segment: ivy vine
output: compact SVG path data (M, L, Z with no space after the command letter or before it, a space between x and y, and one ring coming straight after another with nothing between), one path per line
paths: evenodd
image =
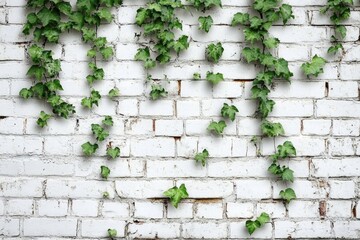
M233 26L242 25L244 29L245 42L249 45L242 50L242 55L246 62L259 64L262 68L261 72L256 75L251 91L252 97L258 101L257 115L262 119L261 129L264 136L274 138L285 133L281 123L272 122L267 119L269 115L273 110L275 102L269 98L269 94L276 79L283 79L289 82L293 75L288 66L288 62L283 58L278 58L271 53L271 50L276 48L280 42L279 39L269 36L269 30L274 23L280 20L285 24L292 18L294 18L291 5L285 4L280 4L280 0L255 0L252 6L257 13L256 15L252 15L240 12L235 14L232 21ZM277 152L270 157L272 163L268 169L269 172L279 177L282 181L293 182L293 170L280 164L278 161L296 155L296 150L291 142L287 141L284 144L277 147ZM287 202L297 197L295 193L290 187L279 193L280 197ZM262 224L258 224L256 222L247 222L246 227L251 235L256 229L256 226L261 227Z

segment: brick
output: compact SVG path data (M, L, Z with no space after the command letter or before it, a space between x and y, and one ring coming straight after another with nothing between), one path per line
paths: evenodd
M175 156L175 140L171 138L168 138L158 137L156 138L139 140L135 140L131 142L131 154L134 156L151 156L168 157Z
M59 237L75 237L76 235L77 223L77 219L62 219L42 218L32 218L28 219L24 219L24 236L35 237L35 236L52 237L50 236Z
M94 217L98 216L98 211L99 205L98 201L94 200L73 200L72 203L72 214L76 216L90 217Z
M239 180L237 181L236 182L236 195L238 199L265 199L270 198L272 194L271 189L271 185L270 181L266 180Z
M288 208L289 217L294 218L315 218L319 217L319 203L314 201L302 201L294 200L296 201L292 201Z
M172 181L168 180L153 180L149 181L141 180L136 181L136 180L119 180L115 182L116 190L119 196L123 198L136 198L140 199L145 198L150 198L163 197L162 193L171 187L172 187Z
M337 218L351 218L352 214L352 202L350 201L328 201L327 204L327 209L326 214L328 217Z
M209 203L211 204L203 203L205 204L200 203L196 205L196 208L195 215L197 218L212 219L222 219L223 215L223 204L221 203Z
M330 192L329 197L335 199L348 199L353 198L356 196L355 193L355 188L356 186L354 182L353 181L349 181L331 180L333 181L329 181Z
M307 238L331 238L332 236L331 229L331 225L330 221L301 221L297 222L285 221L275 221L275 238L286 238L290 236L293 238L298 238L299 236ZM313 230L316 229L316 231Z
M195 164L194 160L156 160L152 161L147 161L146 169L147 177L151 178L156 177L202 177L206 176L206 169L203 168L199 162L199 164Z
M174 112L173 107L173 101L165 100L159 100L155 102L151 101L152 102L148 101L140 102L139 113L142 116L172 116Z
M226 206L226 214L227 218L252 218L254 214L254 207L252 203L246 202L228 202Z
M10 199L12 200L7 200L5 204L6 208L5 209L5 214L10 215L17 216L21 216L32 215L34 212L34 205L33 200L27 199Z
M355 239L360 237L358 230L360 226L359 221L338 221L334 222L334 233L336 238L351 238Z
M186 185L188 193L193 198L225 198L229 196L233 193L233 183L229 181L215 180L209 180L205 181L197 180L184 180L180 182ZM213 191L213 189L217 189L217 191Z
M271 239L272 235L272 229L271 224L266 224L259 229L250 236L245 227L245 221L240 221L242 222L231 222L230 225L229 229L230 233L230 238L233 239L239 239L246 238L244 239L262 238Z
M189 218L193 218L193 204L191 203L187 203L181 202L183 203L179 204L178 208L174 208L173 206L169 204L169 205L167 208L167 218L171 219L175 219L179 218L182 219Z
M37 202L38 212L39 216L55 217L66 216L68 211L68 201L66 200L41 200Z
M129 225L129 230L128 228L129 236L132 238L148 239L157 238L176 238L180 237L180 225L179 223L175 223L159 222L153 223L147 222L149 223L133 223Z
M187 239L206 238L226 238L227 236L227 227L226 223L214 223L210 222L206 223L196 222L191 222L187 223L183 223L183 237Z
M105 203L104 201L101 211L101 215L105 217L110 217L125 218L129 216L130 214L129 210L130 212L129 205L126 203L114 202L110 202L106 201Z
M333 120L333 135L336 136L359 136L360 134L360 121L352 120Z
M162 203L148 202L135 202L134 209L135 207L134 216L136 218L163 218L163 213L164 207Z
M108 235L107 229L115 229L117 232L117 237L124 237L125 231L125 221L109 219L84 219L86 220L82 220L81 227L81 236L84 237L88 237L92 238L96 237L100 238L101 237L107 237Z
M182 135L184 130L183 121L179 120L156 120L155 123L155 135L160 136L180 136Z
M314 159L312 162L314 166L314 175L317 177L340 177L345 176L343 177L359 176L360 174L360 163L357 158L345 158L343 159Z
M326 135L330 134L331 128L331 124L332 126L331 120L314 119L311 119L307 120L303 120L302 123L302 133L305 135Z
M0 196L5 197L42 197L43 194L43 190L42 181L38 179L25 179L17 178L16 180L13 178L1 178L0 189L1 189L0 194Z
M0 218L0 234L4 236L19 236L20 232L20 223L19 219L4 218Z

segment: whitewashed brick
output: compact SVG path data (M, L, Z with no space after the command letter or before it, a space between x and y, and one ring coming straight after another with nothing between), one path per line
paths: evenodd
M233 193L233 184L231 181L213 180L202 181L200 180L184 180L180 182L186 185L189 196L193 198L225 198L229 196ZM216 188L216 192L212 190Z
M90 200L73 200L72 203L72 211L73 215L77 216L90 217L96 217L98 214L98 201Z
M37 202L38 213L40 217L41 216L54 217L66 216L68 211L68 201L66 200L41 200Z
M164 207L162 203L150 202L135 202L134 208L135 206L134 217L137 218L162 218L163 216L163 211Z
M140 102L139 113L140 115L145 116L172 116L174 111L173 106L173 101L167 100L163 100L153 101L150 100L146 101Z
M131 154L134 156L155 156L168 157L175 156L175 140L171 138L166 138L158 137L156 138L139 140L135 140L131 142Z
M81 227L81 235L84 237L88 237L92 238L96 237L100 238L101 237L107 237L108 235L107 229L115 229L117 232L117 237L124 237L125 227L125 221L108 219L85 219L87 220L82 220Z
M289 217L294 218L315 218L319 217L319 203L314 201L301 201L295 200L290 202L292 203L290 205L289 203L288 210Z
M163 197L163 192L172 187L172 181L168 180L153 180L149 181L141 180L135 181L137 180L119 180L115 182L117 194L121 197L124 198L139 198L137 199L146 198L150 198Z
M129 225L129 236L133 238L147 239L158 238L170 238L175 239L179 237L180 235L180 224L178 223L172 223L160 222L152 223L148 222L150 223L133 223Z
M66 237L72 237L76 236L77 223L77 219L69 219L39 218L32 218L28 219L24 219L24 236L34 237L37 236L52 237L50 236L59 237L63 236Z
M38 179L23 179L19 178L15 180L14 178L1 178L0 185L0 196L5 197L40 197L43 195L43 191L42 180Z
M347 199L355 197L355 188L356 186L354 182L352 181L344 181L336 180L332 180L330 181L329 182L330 192L329 197L335 199Z
M257 206L257 211L255 212L260 213L265 212L269 214L270 215L272 219L280 218L284 218L286 214L286 210L284 204L280 202L266 202L262 203L258 203Z
M4 218L0 218L0 226L2 226L0 229L0 234L4 236L18 236L20 233L20 223L19 219Z
M23 215L32 215L34 212L34 205L33 200L29 199L10 199L12 200L7 200L5 204L5 214L10 215L20 216Z
M330 82L329 85L329 91L328 96L332 98L355 98L359 96L359 87L357 82L351 81L343 81L339 82L335 81L337 82Z
M250 236L245 227L245 221L241 221L243 222L231 222L230 225L230 238L233 239L245 239L262 238L271 239L272 235L272 229L271 224L266 224L260 228Z
M227 236L227 225L224 223L214 223L210 222L206 223L196 222L191 222L187 223L183 223L183 237L187 239L202 238L226 238Z
M333 123L333 135L336 136L359 136L360 132L360 121L352 120L334 120Z
M330 221L302 221L298 222L282 221L275 221L275 238L286 238L290 236L293 238L297 238L300 236L306 238L331 238L332 236L331 229L331 225Z
M305 135L326 135L330 134L331 126L331 120L314 119L304 120L302 122L302 133Z
M239 180L237 181L236 182L236 195L238 199L266 199L271 197L272 193L271 189L272 189L270 181L266 180Z
M228 202L226 206L226 214L227 218L252 218L253 216L254 211L254 207L252 203L246 202Z
M345 176L343 177L349 176L347 177L354 176L359 176L360 174L360 163L357 158L347 158L343 159L314 159L312 162L314 166L314 175L317 177L340 177Z
M192 101L180 100L182 101L177 101L176 105L177 113L177 117L184 118L191 117L195 117L200 115L200 103L196 101Z
M102 216L107 217L120 217L125 218L129 216L129 207L127 203L111 202L106 201L106 202L103 203L102 210L101 209Z
M223 204L221 203L200 203L196 205L195 217L196 216L197 218L212 219L222 219L223 215Z
M160 136L180 136L183 134L183 130L184 126L183 125L183 121L179 120L156 120L155 123L155 135Z
M178 218L182 219L187 218L192 218L193 216L193 204L191 203L187 203L183 202L177 207L179 208L174 208L173 206L169 204L167 208L167 218L174 219Z
M342 218L351 218L352 214L352 202L350 201L328 201L327 204L327 209L326 213L328 217L330 217L337 218L335 217Z
M335 237L338 238L350 238L355 239L360 237L359 231L358 230L360 226L359 221L336 221L334 224L334 229Z
M195 160L157 160L153 161L147 161L146 168L147 166L146 172L148 178L157 177L202 177L206 176L206 168L203 168L200 163L196 164Z

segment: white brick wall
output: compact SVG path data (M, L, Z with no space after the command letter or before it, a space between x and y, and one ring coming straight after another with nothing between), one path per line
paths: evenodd
M154 79L162 79L166 74L170 82L165 84L170 96L155 102L148 99L149 84L145 84L146 73L141 63L132 60L140 43L148 43L142 36L138 42L134 35L142 30L133 24L136 10L148 1L142 0L124 0L124 6L114 11L116 23L100 26L98 33L107 37L114 46L116 54L111 61L98 63L104 66L105 80L96 85L103 96L115 86L120 89L120 97L113 101L104 97L99 107L92 112L84 111L80 106L81 98L87 95L86 76L88 72L86 55L87 47L76 33L62 34L59 44L49 46L62 61L61 79L64 90L61 94L77 106L77 114L67 120L51 119L47 128L39 129L35 124L39 111L50 109L41 101L22 101L17 94L21 88L31 86L26 74L29 64L26 54L31 38L20 33L26 14L26 0L0 0L0 239L104 239L109 228L117 229L119 239L317 239L360 239L360 104L359 100L360 66L359 24L360 6L357 1L347 24L348 34L344 44L346 51L343 56L331 56L326 53L333 30L328 16L319 15L319 10L327 0L283 0L293 6L295 18L285 28L279 24L271 29L271 34L282 42L274 53L287 59L294 74L292 85L277 80L270 96L277 103L270 119L284 124L286 135L275 140L276 145L291 140L297 149L297 157L281 163L295 170L294 184L283 184L266 172L271 160L266 157L274 152L274 139L261 139L258 146L261 156L250 141L253 135L260 135L260 120L255 118L256 102L250 98L251 81L259 70L256 66L239 61L244 43L244 36L240 30L229 26L233 14L239 11L248 12L251 0L222 0L223 8L209 11L215 22L208 35L198 31L197 18L202 14L190 8L190 12L178 12L184 23L183 31L191 36L190 48L184 52L173 62L149 71ZM87 159L82 156L80 145L90 139L90 123L99 122L104 115L112 115L116 124L111 130L112 145L121 147L121 158L109 161L104 156L106 146L101 146L96 157ZM215 137L205 129L211 120L220 120L220 110L225 102L240 109L235 122L229 122L223 136ZM315 54L323 55L328 61L324 73L313 79L306 79L299 68ZM186 184L190 197L176 209L163 198L162 192L181 182ZM273 220L250 237L246 232L245 221L255 217L264 211L269 212ZM225 50L219 64L210 64L205 61L204 50L209 43L222 41ZM226 80L214 86L203 80L193 81L193 73L198 72L204 77L207 71L222 72ZM278 197L280 189L292 186L299 197L285 207ZM195 164L194 155L206 148L210 154L207 165ZM111 172L108 180L104 181L99 174L100 165L110 166ZM109 193L109 199L102 198L104 191Z

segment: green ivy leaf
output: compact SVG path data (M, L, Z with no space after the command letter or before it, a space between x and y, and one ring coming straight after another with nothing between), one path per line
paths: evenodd
M102 127L98 124L91 124L92 133L95 135L96 139L100 142L104 141L109 135L109 132Z
M199 73L194 73L193 75L193 79L196 80L200 80L201 78L201 74Z
M233 26L240 25L238 24L243 25L247 25L249 23L250 15L247 13L242 13L238 12L240 13L236 13L233 17L231 25Z
M270 90L265 86L256 86L256 85L251 88L252 98L258 99L266 102L268 99L268 95L270 92Z
M285 132L281 123L273 123L265 120L261 125L262 132L265 136L270 137L276 137L285 134Z
M224 118L228 118L232 121L236 120L235 119L236 113L240 111L235 107L237 106L231 105L231 106L226 103L225 102L221 110L221 114Z
M43 127L47 126L47 122L52 116L50 114L46 114L43 110L42 112L41 110L40 115L37 121L37 125L41 127L41 128L45 128Z
M120 92L118 88L114 87L116 88L111 89L108 94L110 98L114 98L120 96Z
M37 14L38 19L40 20L43 26L46 26L50 24L51 23L58 24L60 21L60 14L54 10L50 10L45 7L43 7Z
M263 36L261 31L255 30L248 28L247 27L244 31L245 39L245 41L250 42L252 44L257 41L261 41Z
M335 32L339 37L340 35L340 38L344 39L346 36L347 31L346 27L342 25L339 25L335 27Z
M29 55L31 59L33 62L38 63L41 61L43 54L43 48L40 47L35 44L36 45L32 45L28 50Z
M119 147L111 148L113 147L108 147L107 150L107 154L110 158L114 159L119 157L120 155L120 149Z
M151 101L152 100L158 100L158 99L167 97L168 93L163 86L162 86L158 84L154 84L150 87L152 88L150 94Z
M311 62L309 62L302 64L301 69L303 70L307 77L313 76L318 77L318 75L324 72L323 69L326 63L326 60L323 58L316 55L312 58Z
M146 18L147 19L149 11L143 8L139 8L137 11L136 18L135 17L136 23L138 26L142 26L145 22Z
M205 164L206 166L206 161L209 156L209 152L206 150L208 149L204 149L201 153L197 153L195 156L195 160L196 162L200 162L204 168Z
M112 239L116 237L117 235L117 230L113 229L108 229L108 236Z
M242 50L242 54L245 59L247 62L248 63L254 62L259 60L261 55L261 51L260 48L255 47L253 48L246 47Z
M278 0L255 0L254 3L254 9L263 13L267 13L266 12L273 9L277 7L278 3Z
M289 157L297 155L296 154L296 150L292 143L293 142L287 141L282 145L280 145L277 147L279 156L281 158L285 158Z
M265 100L261 100L259 103L259 110L261 114L262 119L263 118L267 118L270 113L270 111L271 113L275 104L276 103L272 100L267 99Z
M179 188L176 186L175 186L164 192L164 195L170 199L171 204L176 208L177 208L181 200L188 198L189 195L188 195L186 187L184 184L181 184Z
M42 80L42 79L44 75L46 70L44 69L46 68L36 65L32 65L29 70L28 69L27 75L31 77L35 77L35 79L39 81Z
M293 76L293 73L291 73L288 67L288 63L285 59L281 58L277 60L274 65L275 71L276 76L281 77L288 81L291 79L289 78Z
M226 127L227 126L225 122L225 121L220 120L222 121L217 122L213 121L209 124L209 125L207 129L208 130L218 135L221 135Z
M217 84L222 81L224 80L223 74L221 73L217 73L207 72L206 79L208 81L212 83L213 84Z
M336 54L339 50L340 49L344 49L342 44L340 43L338 43L333 46L329 47L328 51L326 51L330 54Z
M211 62L218 63L220 58L222 55L224 51L224 48L223 48L221 43L219 42L216 44L211 44L207 46L206 50L206 54L207 60Z
M296 196L295 192L292 188L288 188L284 190L282 190L280 191L280 195L282 199L286 201L288 203L290 203L291 200L296 199Z
M204 31L208 33L213 23L213 20L211 16L201 16L198 18L199 24L199 29Z
M252 235L257 229L262 227L265 224L269 222L270 222L270 218L268 214L264 212L254 221L250 220L247 220L245 224L245 225L250 235Z
M267 47L266 48L272 49L277 48L280 42L278 38L266 38L263 43L265 43L263 44Z
M110 116L105 116L105 118L102 122L104 125L109 126L113 126L114 123L112 117Z
M97 16L98 14L99 18L104 20L108 22L109 24L112 21L113 17L109 9L105 8L103 8L97 11Z
M282 4L279 10L280 10L280 14L283 20L283 24L286 24L287 23L289 19L294 18L295 18L293 14L292 7L290 5L286 4Z
M283 181L288 181L292 182L294 181L293 170L292 170L289 168L284 168L282 172L281 177Z
M107 60L111 58L114 54L113 49L112 47L104 47L100 49L100 52L104 59Z
M84 143L82 146L81 145L83 153L87 156L90 156L94 154L98 148L98 144L94 143L96 144L92 144L89 142Z
M20 96L25 99L29 99L29 98L33 97L33 93L31 89L23 88L19 93Z
M91 93L90 97L86 98L83 98L81 102L81 105L90 109L94 106L93 105L99 106L98 105L98 104L101 98L101 96L99 92L95 90L92 90Z
M110 174L111 171L110 170L107 166L101 166L101 177L105 179L107 179Z
M178 40L174 42L174 49L177 54L178 54L183 50L188 49L189 45L188 40L188 36L184 35L182 36L178 39Z

